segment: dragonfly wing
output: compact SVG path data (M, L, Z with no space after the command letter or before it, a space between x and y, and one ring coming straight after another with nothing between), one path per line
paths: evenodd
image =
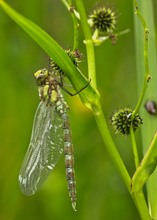
M21 190L24 194L29 195L34 194L42 184L50 173L51 173L55 165L59 159L61 154L63 150L63 124L62 119L58 113L57 113L54 105L47 106L45 102L40 102L35 115L32 133L30 144L22 165L19 176L19 181Z

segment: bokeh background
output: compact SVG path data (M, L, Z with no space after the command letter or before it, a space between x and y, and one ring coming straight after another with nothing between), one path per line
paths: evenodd
M70 97L63 92L66 100L70 107L70 116L73 135L73 142L75 150L75 166L77 185L77 213L72 210L67 188L65 175L64 158L63 154L57 165L53 172L41 188L35 195L28 197L24 196L21 192L18 183L18 178L19 170L29 143L34 115L39 101L37 87L34 80L33 73L37 70L48 66L48 57L40 47L15 23L0 9L0 123L0 220L42 220L40 219L48 220L52 219L59 220L67 219L84 220L138 220L139 216L126 188L112 162L105 148L93 117L90 111L83 106L78 97ZM95 48L98 88L101 95L101 101L107 121L118 149L131 175L134 171L134 166L130 138L114 134L111 128L109 118L113 111L118 108L125 106L134 108L137 100L136 72L133 19L134 13L132 1L118 0L120 1L107 1L107 5L111 5L116 10L118 21L117 28L117 32L130 28L129 33L120 37L114 47L109 40L101 46ZM44 29L66 49L72 47L73 39L73 27L71 18L63 4L58 0L30 0L24 1L18 0L6 1L14 8L22 14L32 20ZM80 28L80 38L79 49L84 55L83 62L80 64L80 68L86 76L87 71L86 56L85 48L83 42L82 30ZM90 13L96 0L84 0L86 11ZM140 128L136 134L140 146ZM154 8L157 7L156 1L154 0Z

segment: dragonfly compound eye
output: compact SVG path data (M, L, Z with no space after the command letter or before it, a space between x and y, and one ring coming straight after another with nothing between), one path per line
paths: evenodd
M45 68L41 70L38 70L37 73L36 71L34 75L36 79L37 85L40 86L44 84L45 84L45 80L47 79L48 75L48 70L46 70Z

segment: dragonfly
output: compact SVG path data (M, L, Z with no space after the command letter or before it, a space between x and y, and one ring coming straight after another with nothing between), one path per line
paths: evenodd
M66 172L66 176L68 187L69 194L72 204L73 209L76 211L76 186L74 166L74 159L72 139L72 135L69 122L69 115L68 117L69 108L67 104L64 99L60 89L60 85L54 76L53 72L46 69L42 69L37 71L34 75L37 83L39 92L40 102L36 111L33 126L30 142L29 146L22 165L19 175L19 183L21 190L24 194L29 196L33 194L37 191L47 178L53 170L59 159L64 150Z

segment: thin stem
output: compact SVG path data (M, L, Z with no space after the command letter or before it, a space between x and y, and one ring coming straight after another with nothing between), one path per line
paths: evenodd
M123 180L138 210L140 216L142 220L151 220L148 210L144 195L142 191L142 190L136 193L132 193L131 190L131 179L121 158L117 150L110 133L104 116L102 110L100 106L99 107L99 114L94 114L96 122L104 142L109 154L113 161Z
M136 193L132 193L132 197L134 201L134 203L135 203L139 213L141 220L152 220L152 219L149 214L147 204L145 200L145 198L142 190L140 190L140 191Z
M97 105L92 108L93 113L98 127L102 137L110 156L111 157L123 180L127 188L131 195L131 186L130 188L131 183L131 179L125 166L117 150L113 140L110 133L100 104L97 100ZM86 45L88 64L89 77L90 77L92 81L92 85L96 90L96 78L95 65L94 48L92 40L92 36L87 22L87 19L85 11L82 0L76 0L76 4L80 15L81 24L84 32ZM139 194L132 195L132 197L135 203L141 217L141 219L145 220L149 220L150 218L145 200L145 199L142 192Z
M144 98L144 103L148 100L152 100L156 101L157 99L156 84L157 86L157 76L156 72L157 66L156 46L155 25L154 12L155 14L154 6L154 2L153 0L145 1L141 1L139 0L134 2L135 6L142 14L149 28L149 46L148 51L149 65L150 71L152 78L151 83L148 88ZM143 26L140 21L139 17L135 18L134 17L135 31L135 35L136 57L137 74L138 80L138 90L140 90L142 86L143 74L141 73L145 72L144 68L146 68L147 63L143 63L143 59L144 43L142 37L143 39ZM154 117L148 114L142 106L140 109L140 113L144 118L144 125L141 131L141 137L143 153L147 152L148 148L149 145L152 139L153 134L156 132L157 124L157 117ZM155 169L155 170L149 179L147 180L146 185L147 198L149 209L150 214L151 212L152 219L157 219L157 169ZM143 182L143 175L141 178ZM148 79L150 78L148 74ZM147 172L151 170L146 170ZM137 4L138 1L138 6Z
M122 35L124 35L130 32L130 29L126 29L122 31L115 34L117 38L118 37Z
M157 163L157 132L156 132L150 144L148 149L141 162L140 165L134 174L132 178L132 192L137 192L141 190L142 190L143 186L146 182L150 176L154 171L156 169Z
M95 117L98 127L103 139L106 146L111 157L115 163L118 168L118 169L123 177L123 178L128 189L130 188L130 177L119 154L116 148L112 138L108 129L106 121L104 117L100 103L98 101L97 106L93 106L93 113ZM87 22L87 19L84 7L82 0L76 0L77 7L80 14L80 18L85 37L87 54L88 58L88 64L89 76L92 80L93 86L97 87L96 86L96 81L95 66L95 62L94 49L91 32L90 31L89 26Z
M104 142L109 154L118 170L122 177L128 190L130 190L130 183L131 179L122 160L120 156L118 151L117 150L108 128L103 112L101 108L101 106L99 106L99 114L94 114L95 119L100 132Z
M149 71L148 54L148 39L149 31L147 27L147 25L141 13L138 8L138 4L136 0L134 0L134 5L136 9L135 14L137 14L137 15L143 26L144 30L144 60L145 72L144 81L140 95L139 99L138 100L137 104L133 112L132 117L132 121L138 112L142 103L145 93L146 93L147 85L151 77L150 78Z
M82 0L75 0L78 10L78 11L80 15L80 19L84 34L85 38L86 48L87 53L88 71L88 76L91 80L91 84L95 90L96 89L97 89L96 79L95 62L94 45L93 47L92 35L89 26L87 22L87 18L84 6Z
M77 17L76 18L74 11L75 13L75 10L72 5L72 1L70 0L68 0L68 2L65 0L61 0L66 7L70 13L73 21L74 29L73 47L73 51L75 51L78 47L79 37L78 30L79 26L78 22Z
M135 164L136 170L139 165L139 159L137 147L136 143L135 136L133 129L133 127L131 124L130 131L131 139L132 143L132 147L133 153Z
M79 36L78 33L79 25L77 21L77 19L74 13L72 13L72 17L74 25L74 37L73 50L74 52L77 48L78 49Z
M69 10L69 3L65 0L61 0L64 5L65 5L68 10Z
M93 34L92 37L93 42L95 46L99 46L100 45L107 40L109 40L110 39L111 41L111 36L101 36L100 38L98 29L96 29ZM127 29L125 30L114 34L114 37L115 39L120 36L126 34L131 30L129 29Z

